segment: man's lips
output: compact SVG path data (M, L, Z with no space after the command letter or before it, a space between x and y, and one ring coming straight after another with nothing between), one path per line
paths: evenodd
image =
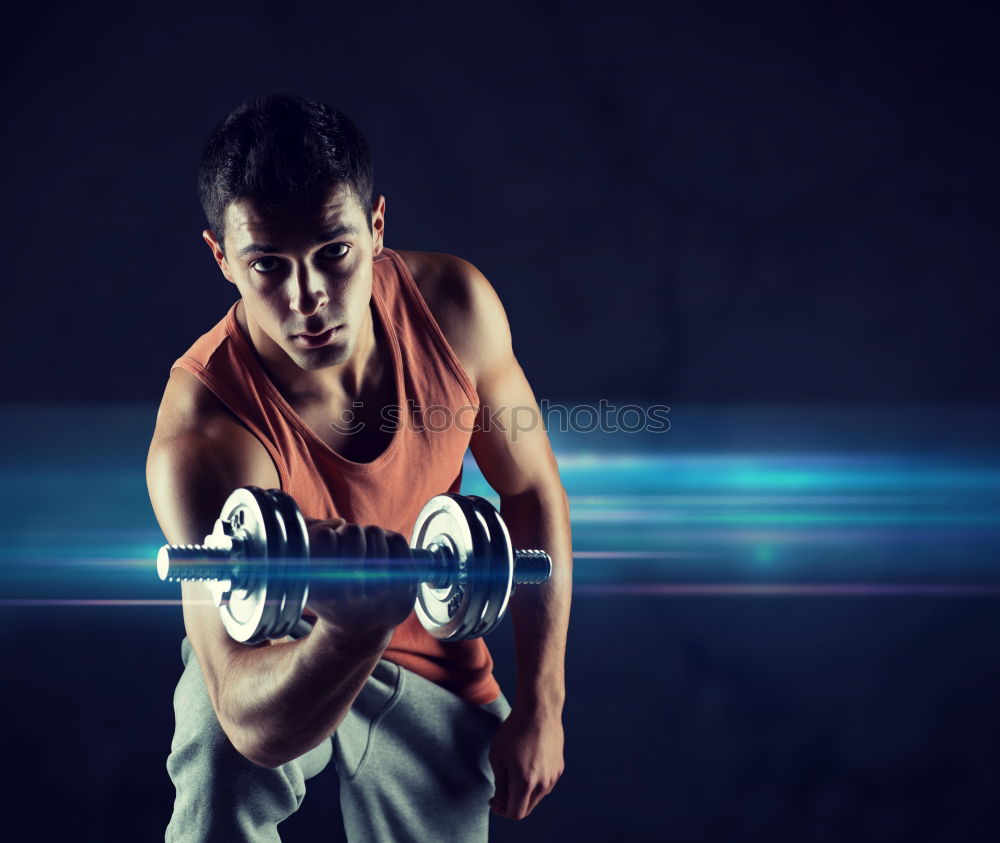
M341 326L334 326L315 333L302 333L293 335L293 339L299 347L310 348L314 348L322 346L330 342L336 332Z
M338 324L320 331L305 331L300 334L292 334L292 341L300 348L318 348L332 342L337 333L343 329L344 324Z

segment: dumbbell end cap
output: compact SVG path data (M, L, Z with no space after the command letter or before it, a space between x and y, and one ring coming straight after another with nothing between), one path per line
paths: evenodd
M169 545L163 545L158 552L156 563L158 576L161 581L165 581L169 578L170 560Z

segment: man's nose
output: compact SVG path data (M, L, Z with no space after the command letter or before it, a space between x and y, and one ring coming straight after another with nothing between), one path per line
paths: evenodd
M297 268L292 280L293 286L290 297L290 305L291 309L303 316L310 316L327 305L329 298L325 285L325 280L322 274L312 269L307 265L302 265Z

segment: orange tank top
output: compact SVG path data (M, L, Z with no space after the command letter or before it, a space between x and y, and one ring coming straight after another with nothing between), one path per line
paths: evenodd
M479 402L477 392L423 299L406 265L395 251L386 249L374 259L372 311L390 342L399 422L386 450L370 463L351 462L334 451L305 424L271 381L237 321L234 304L222 319L173 364L197 376L264 445L276 466L282 489L293 497L306 517L320 519L341 517L350 522L377 525L410 537L418 512L432 495L459 491L463 462ZM501 690L492 674L493 660L482 638L445 643L430 636L413 613L395 631L384 657L448 689L472 704L478 705L497 699ZM445 411L431 408L446 408L458 424L441 424Z

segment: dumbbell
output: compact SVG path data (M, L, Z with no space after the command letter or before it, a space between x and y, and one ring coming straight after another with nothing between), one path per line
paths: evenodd
M333 560L310 560L308 528L297 503L284 492L249 486L236 489L227 499L213 530L200 545L164 545L157 555L157 572L162 581L204 581L211 591L226 630L234 640L254 644L288 635L300 618L307 600L310 574L345 575L345 569ZM484 636L494 629L502 618L515 585L546 582L551 574L551 558L542 550L514 550L505 524L494 506L482 497L443 494L430 498L417 517L411 540L411 553L417 565L418 588L415 610L421 623L434 638L450 641Z

